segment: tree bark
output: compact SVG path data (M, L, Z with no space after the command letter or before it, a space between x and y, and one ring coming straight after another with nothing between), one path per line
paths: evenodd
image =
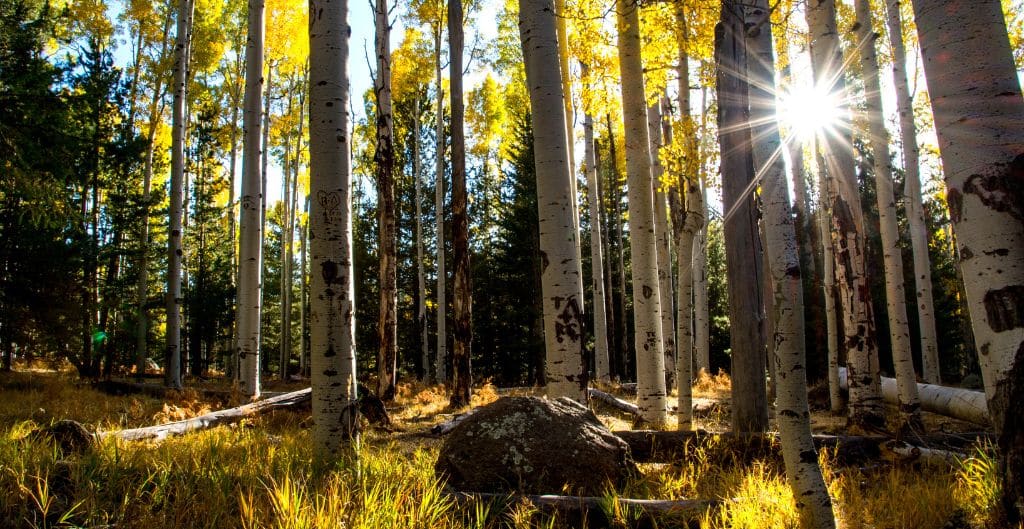
M629 0L617 0L618 50L622 82L623 113L625 128L633 297L638 393L638 405L645 420L657 426L666 423L666 401L663 340L661 322L661 298L658 278L657 247L651 164L650 143L648 134L642 61L638 4Z
M174 388L181 388L181 316L182 288L181 273L183 228L182 224L183 208L183 188L185 167L186 105L190 39L192 28L193 4L191 0L181 0L179 4L176 39L174 52L175 60L173 80L172 144L168 244L168 286L166 296L167 319L166 330L165 385Z
M662 302L660 316L663 338L664 361L666 394L671 393L676 377L676 350L675 329L672 298L673 296L669 237L671 232L668 214L667 194L663 180L665 170L660 158L660 149L665 143L662 130L662 104L660 100L649 107L647 116L652 166L652 190L654 198L654 215L658 271L658 283Z
M921 402L921 410L985 426L991 424L991 420L984 393L960 388L918 383L916 383ZM895 405L899 403L897 379L886 377L880 377L880 389L883 400L888 403ZM839 383L842 390L848 390L847 369L839 368Z
M899 406L902 423L913 426L921 426L919 410L920 406L911 349L910 332L906 303L902 255L899 243L892 165L889 148L889 134L886 128L883 114L878 63L875 47L875 41L878 35L873 31L870 0L855 0L856 23L854 31L859 47L865 91L865 112L869 127L870 144L873 154L877 201L884 262L887 309L894 368L899 387L900 401Z
M587 386L588 380L584 356L581 268L577 259L578 235L574 219L572 175L570 171L567 126L564 113L549 110L562 106L564 97L553 0L523 0L519 12L519 26L529 91L534 139L540 243L546 365L546 393L551 398L568 397L583 403L588 402Z
M349 79L347 69L349 51L348 0L312 0L310 7L310 122L310 194L313 198L310 210L310 253L311 283L310 324L311 372L313 398L313 433L314 455L323 460L335 458L343 452L346 441L351 440L349 454L356 455L358 443L357 418L357 394L354 319L354 294L352 248L351 184L349 147Z
M463 81L463 59L464 41L462 0L448 0L448 24L450 51L449 64L450 71L452 151L452 211L454 282L454 342L451 404L456 407L470 404L472 383L471 372L472 326L472 292L469 245L465 153Z
M605 265L603 242L605 238L602 225L600 187L594 139L593 117L587 112L584 120L585 154L584 163L587 180L590 219L591 245L591 260L593 299L594 337L594 376L601 381L609 381L611 377L610 371L608 343L608 331L605 301L606 297L604 269Z
M763 222L772 296L769 345L775 367L772 382L776 395L776 414L787 478L796 498L802 528L835 528L835 518L830 497L820 468L812 437L807 391L804 310L799 247L791 214L781 142L776 116L777 106L774 91L774 58L767 0L755 0L743 8L747 51L746 70L749 81L749 119L753 162L761 171L762 204L764 208Z
M906 54L904 44L899 0L886 0L888 34L892 52L893 75L899 119L904 167L904 189L905 205L912 245L922 362L922 378L925 382L939 384L941 380L932 291L930 260L928 249L928 236L922 201L919 163L919 152L912 100L906 70Z
M420 99L418 94L414 102L413 123L413 173L415 202L416 228L417 286L418 295L417 312L417 326L420 336L422 383L431 380L430 371L428 332L426 306L426 283L424 265L421 180L420 175L420 132L421 122Z
M246 46L246 70L243 109L243 150L239 229L239 263L237 289L237 313L239 373L239 388L243 394L253 399L260 395L260 359L263 257L262 252L263 225L262 216L263 191L262 150L263 123L261 113L263 84L265 17L263 0L250 0L248 13L249 19L249 33Z
M822 283L826 323L827 355L827 367L831 412L838 413L846 406L845 398L840 390L839 365L839 343L836 300L836 292L834 262L835 263L830 224L831 212L828 198L831 194L824 160L815 141L812 147L815 159L819 190L818 227L822 244L822 257L823 265Z
M959 260L990 413L999 439L1002 505L1010 526L1024 520L1024 414L1019 403L1024 402L1024 190L1024 133L1019 125L1024 119L1024 102L999 1L983 0L973 2L918 0L913 2L927 82L944 169L950 215L957 235ZM948 61L949 53L956 53L957 61Z
M839 294L844 319L843 332L843 346L846 351L847 366L851 372L851 389L849 397L849 419L854 426L871 428L881 426L884 420L878 385L877 345L870 291L866 274L864 220L859 197L852 142L848 131L840 134L823 134L823 155L831 182L829 199L835 242L835 260ZM811 57L816 85L846 98L845 79L837 70L843 63L837 30L834 0L811 0L806 10L807 23L811 34ZM841 131L850 130L848 123L840 123L834 126Z
M444 205L445 186L444 171L444 106L441 51L442 26L439 20L435 34L435 74L437 106L435 128L435 206L436 228L437 278L437 339L435 363L435 383L446 383L447 347L446 321L447 313L445 258Z
M724 220L732 360L733 394L732 427L735 432L764 432L768 425L763 324L763 306L761 282L765 280L762 269L763 261L759 250L756 203L751 195L754 172L750 131L747 126L748 108L747 82L742 74L747 64L741 6L731 0L722 4L721 23L716 27L715 44L716 61L718 66L719 140L722 156L723 202L726 213Z
M390 25L387 0L375 0L375 45L377 60L377 71L374 80L374 91L376 99L376 149L374 158L377 181L380 297L378 326L377 385L377 394L384 402L395 399L397 376L397 240L394 172L395 168L394 131L392 104L390 47Z

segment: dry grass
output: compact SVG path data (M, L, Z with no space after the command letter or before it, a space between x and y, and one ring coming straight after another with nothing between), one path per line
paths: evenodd
M233 427L218 428L155 444L106 441L86 454L65 454L29 433L57 419L70 418L101 428L133 427L199 414L219 404L197 392L176 393L166 402L145 396L111 397L74 383L68 375L40 371L0 376L0 527L107 527L155 529L169 527L277 529L333 527L360 528L391 528L560 527L559 520L538 516L528 504L508 510L486 504L459 510L443 495L443 485L432 475L438 440L373 430L365 432L358 463L345 460L324 469L311 460L307 412L277 411ZM821 455L841 528L896 528L993 527L987 516L998 488L990 447L981 447L957 469L943 470L882 466L873 469L835 468L828 453ZM673 464L642 464L643 474L609 496L667 498L732 498L699 520L701 529L797 527L797 516L792 495L777 461L765 460L739 464L711 456L717 441L713 438ZM442 388L411 383L401 385L392 415L398 430L419 431L452 415ZM729 393L727 376L702 377L695 392L704 397ZM497 400L498 390L487 384L475 392L474 406ZM631 426L620 416L600 414L613 429ZM713 417L707 423L726 421L727 417ZM630 513L619 513L622 520L630 519Z

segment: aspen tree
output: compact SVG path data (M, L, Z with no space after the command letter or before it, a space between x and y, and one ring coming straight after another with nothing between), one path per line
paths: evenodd
M533 120L541 260L544 262L541 279L542 283L546 362L546 388L549 397L569 397L584 403L588 401L586 367L583 361L583 335L581 271L576 255L578 233L573 220L572 190L565 113L544 110L560 107L564 98L559 62L559 48L552 0L523 0L520 5L519 25Z
M603 244L606 238L602 224L600 189L594 133L593 117L587 110L584 120L584 138L585 144L584 167L587 179L589 212L590 216L592 277L593 296L594 337L594 374L597 380L609 381L611 377L608 344L608 331L606 317L605 262ZM587 79L587 68L583 65L583 76Z
M435 95L436 99L435 134L435 205L436 227L437 277L437 337L435 367L435 383L446 383L447 346L446 317L447 298L446 293L444 210L445 181L444 176L444 153L445 149L444 132L444 100L441 55L441 44L443 28L442 21L438 19L434 32L435 54ZM444 17L439 13L439 19Z
M915 280L922 362L922 380L927 383L937 384L941 382L933 299L927 227L925 222L921 191L919 151L913 106L906 70L906 53L904 44L899 0L886 0L886 19L892 55L893 75L898 113L904 165L904 190L906 214L908 221L913 253L913 273Z
M752 158L761 175L762 201L764 210L763 223L772 296L770 302L773 327L769 333L776 377L772 382L776 390L776 416L779 427L786 473L800 512L801 526L805 529L835 528L835 520L830 497L819 466L811 433L807 388L803 294L798 243L791 211L782 152L783 147L776 119L776 105L772 38L768 22L769 12L767 0L756 0L743 8L747 53L746 70L749 81L749 118L750 134L753 139Z
M815 154L814 171L818 176L819 200L818 228L822 245L823 262L822 273L822 283L826 321L827 353L827 368L831 411L838 412L845 407L845 399L840 386L839 363L839 343L836 298L835 271L831 229L829 220L831 215L828 197L832 194L823 156L820 152L817 141L813 142L811 150Z
M654 199L651 184L652 177L641 50L639 8L635 0L617 0L618 49L622 83L623 114L625 127L631 253L635 340L638 392L637 402L642 418L658 427L666 422L666 401L663 342L660 315L661 307L654 216Z
M670 392L676 377L676 348L674 319L673 315L671 261L669 244L670 230L669 225L667 195L662 184L662 179L665 171L660 159L660 149L665 144L662 132L662 105L660 99L648 108L647 114L652 164L652 184L654 196L655 228L657 249L658 279L662 303L660 316L663 336L664 362L666 385L666 393Z
M920 402L911 351L909 322L907 315L902 256L899 243L892 165L889 148L889 135L884 121L877 55L874 47L877 34L873 31L870 0L855 0L856 23L853 29L857 38L865 88L865 112L869 127L869 139L873 155L878 210L883 254L887 307L892 353L899 394L901 421L910 426L920 426Z
M263 173L261 166L263 154L261 146L263 135L261 109L263 96L264 38L264 0L249 0L249 32L246 45L246 69L243 108L243 148L239 232L240 240L237 291L237 311L239 375L239 388L244 395L254 399L260 395L260 333L262 290L262 233Z
M1024 192L1021 184L1024 173L1024 101L999 0L953 1L914 0L913 5L926 78L945 175L950 216L957 235L958 255L990 413L998 438L1003 509L1010 527L1024 520L1024 423L1020 405L1024 400ZM958 60L947 59L954 52Z
M464 26L462 0L448 0L449 64L450 69L452 189L452 217L454 280L454 339L451 404L455 407L470 405L472 383L471 374L472 327L472 293L469 244L465 155L463 82Z
M380 298L378 325L377 395L385 401L394 400L397 378L397 241L394 170L395 162L391 78L390 24L387 0L375 0L375 46L377 71L374 80L374 90L376 101L376 147L374 162L377 179Z
M754 199L750 194L754 172L751 148L751 134L746 121L749 107L747 81L743 75L747 63L741 5L738 1L729 0L722 3L721 21L716 28L715 50L718 67L718 124L723 182L724 227L729 298L730 340L732 355L732 427L734 432L764 432L768 426L763 319L763 304L761 282L765 280L757 226L757 212Z
M828 198L833 229L835 269L839 297L844 320L841 344L846 350L847 367L850 373L849 408L850 423L860 427L878 427L884 422L882 402L880 391L874 318L866 272L864 222L858 191L852 142L847 123L839 123L837 134L823 134L823 156L830 179ZM805 12L811 37L810 48L815 83L819 90L827 90L836 94L845 94L844 65L837 32L834 0L809 0Z
M181 389L181 328L183 233L183 202L185 167L186 113L190 42L194 4L189 0L180 0L178 9L176 41L174 51L172 125L171 171L168 242L168 284L166 296L167 317L166 330L165 386Z
M309 8L310 70L309 82L310 178L310 244L311 292L309 321L310 333L314 452L319 459L328 459L342 454L346 441L357 447L357 390L354 333L354 295L352 251L351 183L349 147L349 80L348 76L349 36L347 0L312 0Z

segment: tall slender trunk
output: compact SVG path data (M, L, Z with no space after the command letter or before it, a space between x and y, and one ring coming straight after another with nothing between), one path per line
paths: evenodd
M609 231L611 230L606 199L607 192L604 190L605 184L601 173L602 163L598 141L595 139L590 143L593 150L593 162L595 174L595 185L593 193L597 202L599 227L601 227L600 236L600 246L603 254L600 262L602 269L602 290L603 294L602 309L605 320L605 331L603 335L607 364L605 370L606 378L601 378L602 371L598 370L597 375L599 380L611 380L616 372L615 356L612 349L616 343L616 333L617 325L612 278L614 269L612 265L614 251L609 244ZM595 340L600 338L595 335Z
M543 262L541 279L542 285L546 363L546 392L550 398L569 397L583 403L588 401L586 364L584 359L582 266L577 256L578 232L574 219L572 175L569 162L568 129L564 113L543 111L563 104L565 97L559 63L559 44L553 0L523 0L519 13L519 26L530 97L536 171L540 254Z
M639 15L639 6L630 0L617 0L618 51L621 71L627 166L635 340L637 372L637 404L642 418L657 427L666 423L666 397L664 367L664 351L661 318L661 295L659 286L655 216L650 147L642 63Z
M148 355L147 349L148 333L147 309L148 299L149 231L150 191L154 171L155 139L158 123L164 107L163 98L165 91L163 76L158 76L154 88L150 106L143 174L143 192L141 200L141 211L139 239L140 247L136 288L137 317L136 324L136 374L139 379L145 374ZM160 55L161 59L165 57L169 43L169 30L172 18L170 11L165 18Z
M167 314L166 331L165 384L173 388L181 388L181 319L182 285L181 279L183 226L182 227L185 160L186 110L189 46L192 24L193 4L191 0L181 0L179 6L176 37L173 94L171 171L168 246L168 287L166 297Z
M239 361L239 388L243 395L254 398L260 395L260 358L262 291L263 187L262 157L264 153L261 147L262 129L261 103L264 96L263 70L264 56L264 0L249 0L248 23L248 34L245 57L246 68L243 108L243 148L239 230L239 262L237 288L237 354Z
M664 362L666 393L670 393L676 378L676 346L672 296L672 282L670 248L670 225L668 217L667 193L663 182L664 168L660 160L659 150L664 143L662 132L662 105L660 100L648 108L647 118L650 143L652 167L652 190L654 198L654 214L658 272L658 283L662 300L660 314L663 338Z
M603 381L610 381L610 372L608 342L608 327L606 319L605 261L602 245L605 238L601 223L600 188L594 139L593 117L588 112L584 119L585 153L584 164L587 177L588 197L590 220L591 262L593 297L594 339L594 374L597 379Z
M554 9L556 24L558 52L563 98L564 119L567 129L566 141L571 179L571 209L576 235L576 243L575 254L577 262L582 263L582 253L577 184L575 154L574 115L568 41L567 21L568 16L565 12L565 0L554 0ZM579 278L580 282L580 290L584 291L582 273ZM581 300L580 310L585 312L585 307Z
M1024 518L1024 418L1020 405L1024 400L1024 190L1024 132L1019 125L1024 119L1024 101L999 0L952 1L914 0L913 4L927 82L944 169L950 215L957 236L959 260L990 413L998 436L1003 509L1009 526L1017 526ZM955 53L958 60L948 61L949 53Z
M824 160L816 140L812 148L815 158L816 173L818 177L819 210L817 215L822 251L823 272L822 283L826 323L827 353L827 368L831 411L835 413L843 409L846 404L845 399L840 387L839 368L839 334L837 316L835 274L834 265L835 261L832 240L832 234L829 220L831 216L828 197L832 194Z
M676 22L678 90L679 100L679 128L686 151L686 159L675 186L673 205L673 227L676 244L677 268L677 332L678 336L677 375L678 385L677 422L679 430L689 430L692 426L692 383L694 376L694 317L695 313L694 278L694 241L704 222L703 192L700 187L697 162L698 156L694 127L690 111L689 31L685 6L681 0L673 3ZM672 128L667 119L664 126L666 143L672 144Z
M877 366L877 350L874 317L866 272L864 219L859 197L852 142L849 132L840 137L832 134L824 135L823 154L831 180L829 201L835 241L836 276L844 321L842 342L847 352L847 366L850 371L849 412L850 421L854 426L877 427L884 422ZM805 12L811 37L810 50L816 85L827 87L835 94L847 94L842 72L843 60L837 31L834 0L811 0ZM838 130L851 130L844 124L839 124Z
M380 295L378 327L377 384L377 395L385 401L394 400L397 380L397 242L394 171L395 165L393 113L392 107L390 44L390 26L387 0L375 0L375 46L377 61L377 70L374 82L374 91L376 99L376 148L374 159L377 179Z
M877 201L879 216L885 274L887 308L894 367L897 381L901 421L907 424L921 426L920 405L911 349L910 330L907 314L902 255L899 243L892 165L889 148L889 134L886 129L883 115L878 63L875 48L875 40L878 35L873 30L870 4L868 0L855 0L856 23L855 27L865 86L866 117L868 121L871 147L873 154Z
M454 341L451 404L455 407L469 405L472 385L471 372L472 326L472 292L470 263L465 158L463 80L463 61L464 41L462 0L448 0L448 24L450 51L449 64L450 71L452 151L452 218L454 278Z
M307 258L307 246L309 222L308 217L310 202L308 194L303 200L304 210L307 214L305 223L300 223L300 321L300 343L299 348L300 376L305 377L309 376L308 349L307 335L308 331L308 303Z
M753 139L752 158L755 166L761 169L761 197L764 210L763 223L772 297L770 305L772 323L769 342L775 369L772 384L776 391L776 416L782 442L782 450L786 473L800 512L801 526L805 529L830 529L836 526L830 497L819 466L811 433L807 388L804 311L799 249L791 210L782 151L783 147L776 119L776 100L774 94L774 58L767 0L756 0L743 8L746 33L747 58L746 71L749 82L749 114L750 134Z
M606 117L610 147L611 169L610 176L611 186L612 214L615 220L616 240L615 264L618 283L618 294L616 302L616 310L618 325L616 330L617 344L617 370L619 377L626 377L628 373L628 362L627 357L629 353L627 327L629 316L626 309L626 283L624 247L624 232L623 228L624 220L621 207L622 199L622 188L618 171L616 148L616 143L611 124L610 113Z
M919 152L913 106L906 70L906 53L904 44L899 0L886 0L886 16L889 39L892 51L893 75L899 119L904 167L904 187L905 205L912 245L914 273L922 358L922 380L927 383L940 384L941 378L932 289L927 227L925 221L921 190Z
M435 203L436 231L437 279L437 339L435 363L435 383L446 383L447 353L447 336L446 332L447 314L445 257L444 206L445 186L444 169L444 102L441 53L442 26L439 21L435 33L435 89L437 101L435 128Z
M431 380L430 371L428 333L426 306L426 288L424 262L423 231L422 220L422 204L420 168L420 132L421 122L420 97L418 93L414 102L412 137L413 143L413 176L415 192L417 279L417 326L420 336L421 361L420 363L422 371L421 381L426 382Z
M750 129L746 125L748 107L748 81L742 73L746 69L747 57L741 8L737 2L731 0L722 4L721 21L715 31L715 50L718 66L719 140L722 157L724 228L729 299L730 341L732 355L733 401L732 426L734 432L764 432L768 425L763 324L763 303L761 285L764 280L763 262L759 249L756 202L751 195L754 170Z
M319 460L335 459L344 452L356 458L358 451L358 428L352 245L352 203L349 142L349 79L347 69L349 51L348 0L329 1L312 0L310 7L310 68L309 72L310 188L310 261L311 275L310 330L314 453Z

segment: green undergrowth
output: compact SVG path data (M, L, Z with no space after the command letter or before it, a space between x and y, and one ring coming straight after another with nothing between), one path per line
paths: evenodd
M369 431L361 444L358 464L348 459L325 467L312 461L307 412L278 411L234 427L222 427L156 443L105 441L83 454L63 454L54 444L31 433L50 422L33 417L33 408L45 394L83 399L76 404L41 403L52 409L67 409L67 417L112 426L121 421L102 415L132 402L81 388L68 395L55 386L64 382L55 379L28 390L5 387L0 383L0 527L234 528L257 529L348 528L424 528L565 527L566 521L538 514L531 504L455 503L432 473L438 444L420 437ZM986 516L998 495L996 466L989 447L980 447L956 469L923 469L885 465L864 469L834 467L829 453L821 456L841 528L992 528ZM614 497L673 499L729 499L691 523L703 529L798 527L795 502L777 461L722 457L713 438L673 464L641 464L642 473L619 490L607 492L603 515L615 526L634 526L641 513L618 507ZM402 398L396 426L408 430L422 429L423 410L437 403L413 389ZM138 417L122 422L147 423L166 413L161 401L138 400ZM657 527L679 527L682 520L660 520Z

